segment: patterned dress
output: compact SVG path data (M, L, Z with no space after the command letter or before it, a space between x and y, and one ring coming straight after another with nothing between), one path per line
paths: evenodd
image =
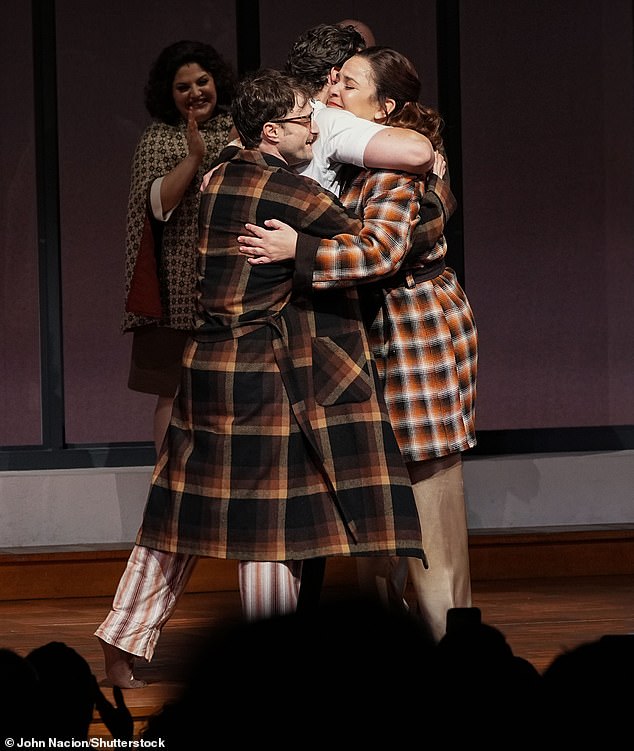
M146 128L136 148L133 160L127 215L125 272L125 311L122 322L122 331L128 331L136 327L151 324L186 330L192 329L194 312L193 305L195 287L198 237L198 213L200 201L200 186L202 178L227 142L232 125L231 116L221 114L199 125L199 130L206 144L206 153L196 175L167 222L155 222L148 210L148 197L151 184L158 178L168 173L187 156L186 123L182 122L175 126L156 122Z
M424 557L419 520L409 480L382 398L362 319L356 289L311 292L312 255L298 258L295 264L252 265L239 253L237 239L247 221L258 224L275 217L317 238L343 233L358 235L363 228L330 193L313 182L291 172L283 162L254 150L243 150L214 172L201 201L201 237L196 328L185 350L181 382L167 435L155 469L138 544L165 551L252 561L284 561L336 555L390 555ZM403 246L408 248L419 207L412 198L408 217L399 228Z

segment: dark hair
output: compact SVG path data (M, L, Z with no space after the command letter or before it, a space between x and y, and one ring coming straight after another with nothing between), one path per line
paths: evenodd
M187 63L196 63L213 77L217 94L216 114L229 109L235 88L235 77L231 68L211 45L195 41L183 40L164 48L152 65L144 91L146 108L151 116L171 125L177 124L181 120L181 115L175 105L172 90L174 78L179 68Z
M379 104L383 107L387 98L395 99L396 107L387 117L386 124L415 130L428 137L435 149L442 149L441 131L443 126L443 120L437 111L419 103L421 83L416 70L408 58L393 49L382 46L373 46L358 52L358 56L368 61L372 71L372 76L376 89L376 94Z
M233 120L245 148L255 148L261 141L262 129L265 123L284 117L295 108L297 95L305 99L310 98L310 92L307 87L285 72L266 68L246 75L238 84L231 109Z
M286 70L311 89L311 96L320 91L327 82L329 73L332 67L340 68L344 62L366 46L363 36L352 26L320 24L309 29L299 36L292 46L288 55L286 63Z

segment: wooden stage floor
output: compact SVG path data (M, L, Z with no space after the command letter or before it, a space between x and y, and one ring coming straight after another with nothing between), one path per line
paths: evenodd
M528 659L541 673L559 653L609 634L634 634L634 575L483 581L473 583L473 605L481 609L483 622L496 627L504 634L515 655ZM164 630L153 661L139 666L137 676L148 681L147 688L124 691L126 703L135 718L135 733L140 732L148 717L179 692L183 677L183 667L192 648L200 646L213 629L240 620L239 592L185 593L173 617ZM74 648L89 662L107 697L112 700L112 692L104 678L101 650L93 633L111 605L111 597L86 598L0 601L0 647L10 648L24 655L34 648L51 641L61 641ZM91 737L110 738L109 732L96 720L91 729ZM346 594L334 590L326 590L325 596Z

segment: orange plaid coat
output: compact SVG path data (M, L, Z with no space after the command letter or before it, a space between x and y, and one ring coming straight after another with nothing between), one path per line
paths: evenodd
M362 218L367 232L375 222L380 222L391 238L380 250L347 235L316 242L314 238L299 236L298 248L315 254L313 281L315 289L331 289L358 283L372 351L399 446L406 461L420 461L465 450L476 444L475 409L477 363L477 329L470 304L452 269L444 265L447 246L443 235L445 224L457 205L447 182L432 174L424 188L412 189L412 177L403 174L377 170L356 170L348 170L349 179L341 195L344 204ZM420 219L410 248L411 236L400 232L399 216L406 216L419 190L420 194Z

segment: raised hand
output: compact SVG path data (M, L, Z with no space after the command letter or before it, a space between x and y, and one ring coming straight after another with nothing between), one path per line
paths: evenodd
M434 164L431 170L431 172L441 178L443 178L446 172L446 160L440 152L436 151L434 153Z
M130 712L125 703L122 690L117 685L113 686L113 696L116 706L113 706L104 695L95 680L95 707L104 724L115 739L129 740L133 738L134 730L134 721Z
M206 145L204 140L201 135L195 118L193 109L190 107L188 114L186 134L186 138L188 146L189 155L195 157L201 162L206 152Z

